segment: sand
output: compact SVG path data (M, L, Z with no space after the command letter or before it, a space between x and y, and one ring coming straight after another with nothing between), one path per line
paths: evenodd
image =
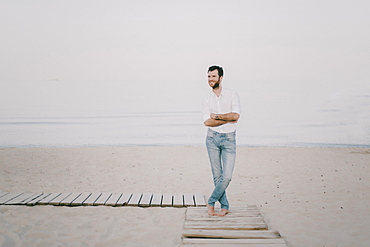
M290 246L370 246L370 149L358 148L262 148L238 147L237 161L233 179L228 189L228 196L232 206L257 205L270 229L278 230ZM213 188L211 173L205 147L94 147L92 148L12 148L0 149L0 190L12 192L148 192L171 193L202 193L208 196ZM185 208L159 208L113 207L100 206L96 207L14 206L0 206L0 246L180 246L185 212Z

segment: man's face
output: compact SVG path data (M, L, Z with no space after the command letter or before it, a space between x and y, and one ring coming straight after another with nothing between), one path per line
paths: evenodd
M214 89L220 88L219 87L220 82L221 84L222 79L223 78L218 75L218 70L216 69L217 70L209 71L208 74L208 82L209 86L213 88Z

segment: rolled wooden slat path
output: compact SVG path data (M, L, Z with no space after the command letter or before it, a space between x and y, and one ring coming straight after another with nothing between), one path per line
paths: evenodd
M82 193L78 192L68 193L24 193L6 192L0 191L0 205L25 205L29 206L42 205L67 206L116 206L114 207L123 206L156 207L205 207L206 204L204 195L199 193L179 193L175 194L147 193L101 193L97 192L91 193Z
M228 214L222 217L216 216L209 216L206 208L187 208L182 237L183 246L201 247L210 246L214 247L219 246L225 247L230 246L236 247L236 246L275 247L287 247L285 240L280 236L279 231L269 230L256 206L247 206L243 207L231 208Z

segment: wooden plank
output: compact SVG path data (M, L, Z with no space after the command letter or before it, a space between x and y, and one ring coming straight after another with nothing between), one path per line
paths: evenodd
M24 193L18 193L13 192L9 193L0 198L0 205L3 204L4 204L9 201L15 199L17 197L22 195Z
M220 218L221 217L215 216L209 216L207 212L205 212L201 214L186 214L186 220L195 220L210 219L214 219L216 220ZM262 217L260 213L248 214L249 215L237 214L230 213L226 215L222 218L239 218L258 217ZM216 212L219 212L219 210L216 210Z
M174 194L173 197L173 206L176 207L184 207L183 196L182 194Z
M9 194L9 192L0 191L0 199L2 196L6 196L4 195Z
M206 224L215 225L221 225L222 223L222 226L233 225L237 226L236 225L255 224L265 224L263 218L255 217L257 218L249 218L249 220L245 221L246 220L241 220L237 218L231 218L223 219L225 218L218 220L219 219L212 220L214 219L210 219L198 221L191 221L187 220L184 224L199 225L208 225ZM219 218L223 218L221 217L216 217Z
M199 193L195 193L197 194L194 194L194 198L196 207L202 207L207 205L205 199L204 195Z
M251 239L270 238L279 238L281 237L278 231L266 230L248 230L244 231L236 230L200 230L188 229L184 229L182 233L183 238L184 237L199 238L221 238L242 239L247 238Z
M29 206L33 206L37 204L38 202L47 197L50 196L51 193L47 193L45 194L41 194L40 196L28 201L27 203L26 201L26 205Z
M172 205L173 201L173 195L171 194L165 193L167 194L163 194L162 201L162 205L160 206L165 207L171 207L173 204Z
M183 244L224 244L222 245L229 244L266 244L270 244L274 246L272 247L276 247L275 244L280 244L278 245L286 246L286 244L285 240L281 238L271 239L214 239L204 238L206 239L200 238L184 238L183 240Z
M250 207L232 207L228 210L230 211L237 212L259 212L259 210L258 208ZM189 208L188 211L194 212L203 211L206 209L202 207L195 207L193 208ZM219 207L217 207L214 209L219 209Z
M194 195L189 193L185 193L184 196L184 206L186 207L190 207L188 206L192 207L195 206Z
M211 244L199 244L189 243L185 243L181 245L183 246L200 247L210 246L215 247L287 247L287 245L285 244L252 244L234 243L228 244L224 243L218 244L213 243Z
M257 206L253 205L245 205L241 206L231 206L230 209L239 210L259 210L259 208ZM192 208L192 210L200 210L203 208ZM204 195L200 194L198 195L202 195L202 196Z
M39 195L41 194L33 193L23 193L23 194L11 200L6 202L5 204L8 205L19 205L26 204L22 202L26 201L29 198L34 198L38 195Z
M216 247L287 247L287 245L285 244L240 244L236 243L228 244L192 244L193 243L186 244L186 243L181 246L201 247L209 246Z
M92 193L87 192L83 192L85 193L82 193L70 203L70 206L82 206L85 201L90 197Z
M49 202L60 195L62 194L60 193L50 193L49 195L45 197L41 200L37 202L37 205L48 205Z
M44 196L45 198L45 194L41 193L35 193L34 196L32 196L27 199L23 201L22 200L22 205L28 205L28 203L36 200L41 200Z
M266 224L257 224L259 223L253 224L219 224L221 225L205 224L202 225L198 224L194 224L185 222L184 225L184 229L195 229L214 230L268 230L268 228Z
M60 194L60 195L49 202L49 205L59 206L60 202L62 201L72 193L66 192L63 193Z
M127 204L129 206L138 206L140 202L141 197L142 199L142 194L140 193L133 193L130 199Z
M261 224L265 223L263 218L261 217L223 217L213 216L215 217L201 218L187 218L186 221L187 222L194 224L208 224L206 223L213 224L243 224L248 223L246 224L253 223L257 223Z
M238 217L243 216L250 217L261 216L260 212L256 210L250 211L238 211L231 209L230 209L228 214L224 217ZM186 213L187 217L212 217L208 215L208 213L207 208L201 207L196 208L192 207L193 208L188 208ZM220 210L221 209L217 208L215 210L216 212Z
M73 192L75 193L70 193L67 197L60 201L59 205L62 206L70 206L73 201L81 195L81 193L79 192Z
M162 200L162 194L156 193L154 193L152 197L151 205L149 206L154 207L156 207L161 206Z
M132 193L123 193L117 202L116 206L123 206L127 205L127 204L132 196Z
M149 207L151 202L152 196L152 194L150 193L144 193L142 196L141 200L140 201L139 206L144 207Z
M105 203L106 206L116 206L117 203L122 194L123 193L113 193Z
M98 192L94 192L96 193L93 193L84 201L82 205L87 206L93 206L95 201L100 197L102 193Z
M94 206L104 205L108 199L109 199L112 194L113 193L102 193L100 197L94 202Z

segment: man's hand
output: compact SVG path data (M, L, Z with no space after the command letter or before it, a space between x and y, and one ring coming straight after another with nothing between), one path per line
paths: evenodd
M214 113L211 113L210 118L216 120L220 120L218 115Z

